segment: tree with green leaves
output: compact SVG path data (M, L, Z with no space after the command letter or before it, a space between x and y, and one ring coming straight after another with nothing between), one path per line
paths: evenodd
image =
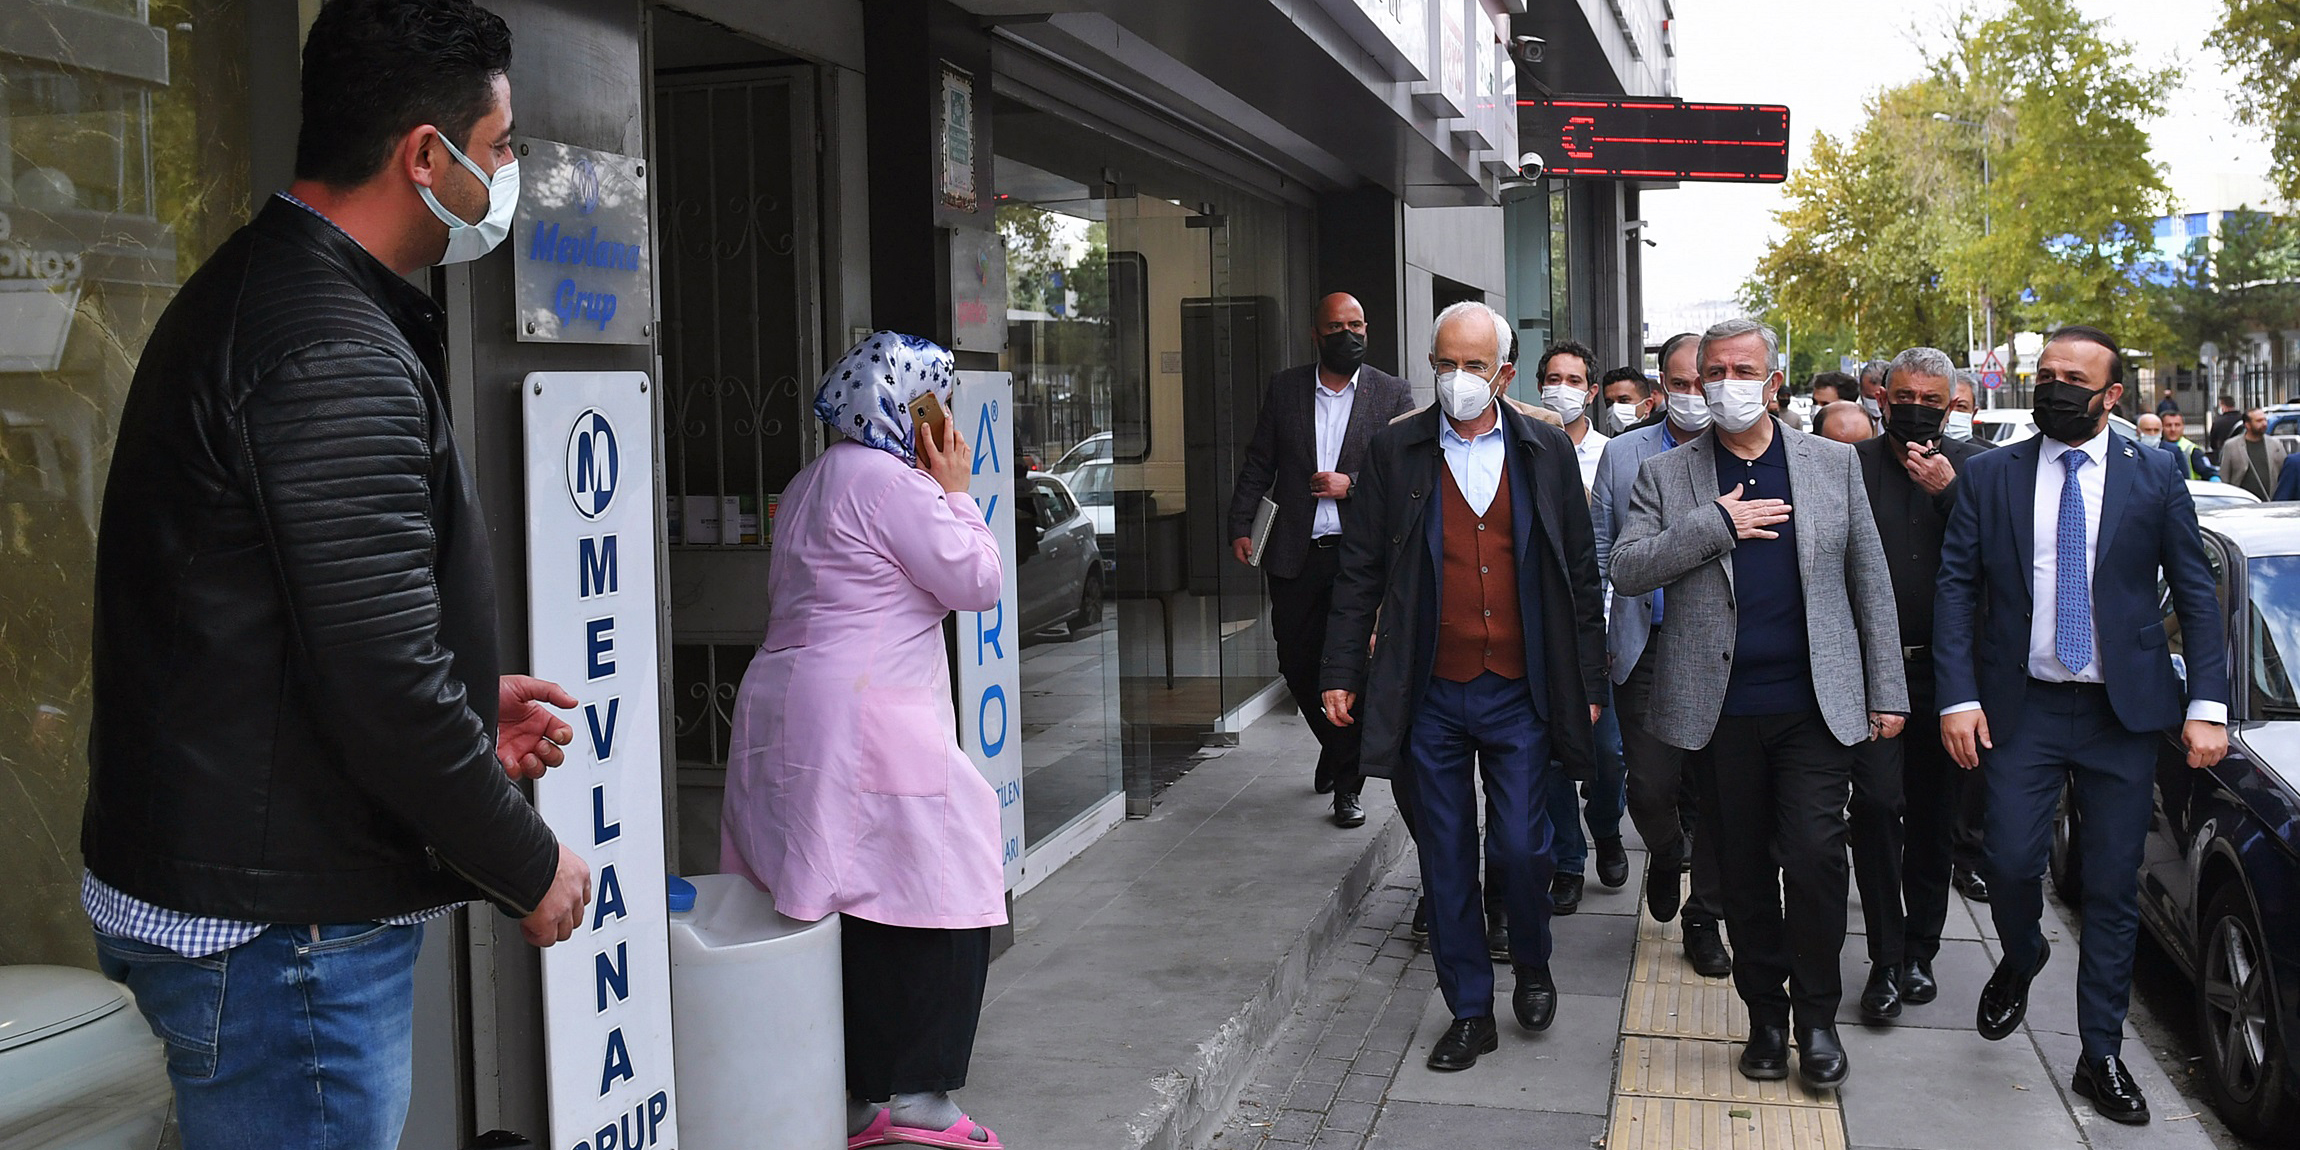
M2235 107L2240 122L2269 130L2273 151L2273 174L2279 195L2300 201L2300 4L2290 0L2223 0L2222 18L2206 42L2224 56L2238 80Z

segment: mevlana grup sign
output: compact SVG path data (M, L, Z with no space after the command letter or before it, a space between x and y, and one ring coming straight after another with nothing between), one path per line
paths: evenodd
M1017 496L1016 461L1013 452L1013 378L1006 372L958 371L953 414L968 443L972 464L969 492L999 544L1002 573L999 601L990 611L957 613L957 709L962 747L999 796L1002 851L1006 885L1012 890L1020 874L1024 833L1021 749L1020 682L1015 501Z
M655 433L648 375L632 372L532 373L523 381L531 673L564 686L580 703L565 761L535 785L536 806L561 841L584 857L592 870L593 901L573 936L541 954L551 1150L672 1150L677 1144L664 856L656 573Z

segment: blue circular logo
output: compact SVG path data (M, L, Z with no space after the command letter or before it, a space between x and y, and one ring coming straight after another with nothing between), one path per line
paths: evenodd
M594 407L577 415L566 448L566 474L569 494L576 510L587 520L597 520L607 512L615 495L619 473L619 452L614 428L607 415Z

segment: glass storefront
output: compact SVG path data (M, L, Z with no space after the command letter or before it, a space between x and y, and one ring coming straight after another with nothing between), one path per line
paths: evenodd
M78 900L78 831L87 771L94 536L119 408L150 327L182 281L249 213L249 26L239 4L156 0L36 1L0 35L0 865L11 877L0 889L0 965L31 962L91 964L94 955Z
M1073 620L1026 649L1023 664L1027 839L1033 847L1122 790L1135 814L1185 770L1208 736L1278 676L1259 574L1229 559L1226 507L1269 374L1309 355L1288 276L1295 259L1288 209L1121 144L1050 110L1001 95L994 106L997 220L1007 250L1010 336L1003 366L1015 374L1017 451L1039 468L1032 481L1043 500L1028 534L1057 541L1070 503L1092 524L1100 570L1068 582L1035 540L1022 540L1022 597ZM1097 590L1109 600L1103 607L1073 605L1077 597Z

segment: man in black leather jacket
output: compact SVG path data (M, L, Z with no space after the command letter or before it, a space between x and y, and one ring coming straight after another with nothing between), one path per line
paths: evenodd
M83 828L84 896L106 973L129 984L168 1052L184 1146L241 1145L254 1130L271 1146L393 1146L409 1103L413 969L424 919L481 898L520 918L530 943L567 939L589 900L589 873L513 786L558 762L570 728L536 703L574 704L556 685L498 673L493 579L485 526L447 417L440 308L402 277L445 258L470 258L500 239L518 190L509 142L508 27L467 0L333 0L318 15L306 44L296 182L198 269L156 325L124 405L98 540L90 787Z

